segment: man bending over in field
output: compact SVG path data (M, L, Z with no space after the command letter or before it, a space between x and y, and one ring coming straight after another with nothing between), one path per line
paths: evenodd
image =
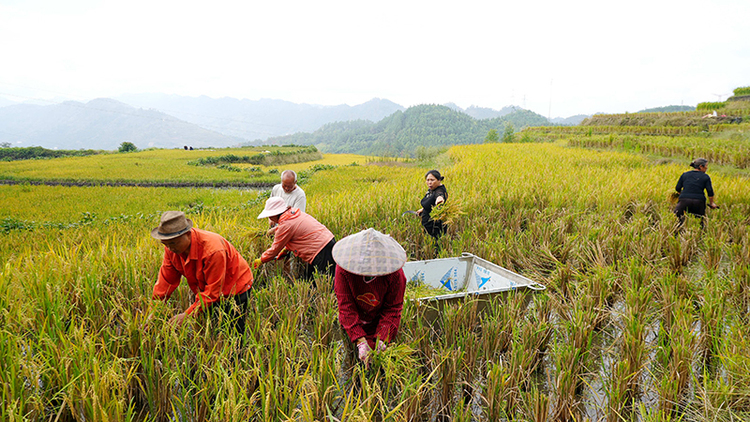
M279 197L270 197L266 202L264 210L258 215L258 219L267 218L277 226L274 242L261 256L253 261L253 268L257 269L264 263L277 259L284 249L291 251L298 257L307 263L304 279L313 281L313 286L316 286L313 278L314 271L333 276L336 265L332 255L332 249L336 242L333 234L322 224L313 217L299 209L290 207Z
M240 333L244 333L244 322L248 301L249 292L252 286L253 275L247 262L230 243L218 234L194 228L191 220L186 218L184 213L179 211L167 211L161 217L160 225L151 231L151 235L165 246L164 258L153 292L153 299L168 299L180 283L182 276L186 278L190 289L196 296L195 302L183 312L174 316L170 322L180 326L188 315L193 315L203 312L214 313L217 307L222 309L230 316L236 330Z

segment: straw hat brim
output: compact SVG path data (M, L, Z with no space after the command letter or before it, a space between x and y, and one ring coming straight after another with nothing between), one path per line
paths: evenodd
M187 223L187 227L177 232L171 233L160 233L158 227L153 229L151 232L152 237L158 240L168 240L176 238L190 231L193 227L193 223L191 219L186 219Z
M338 266L351 273L366 276L380 276L390 274L402 268L407 259L406 253L402 246L393 238L371 228L349 236L335 243L332 254Z

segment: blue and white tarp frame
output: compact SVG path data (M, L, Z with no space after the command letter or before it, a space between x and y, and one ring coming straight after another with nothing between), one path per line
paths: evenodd
M445 292L445 294L424 298L417 298L421 301L426 300L443 300L454 299L472 295L477 296L492 295L496 293L528 289L533 291L544 290L545 286L518 274L469 253L464 253L459 257L445 258L420 261L411 261L406 263L403 268L407 281L407 285L419 285L423 284Z

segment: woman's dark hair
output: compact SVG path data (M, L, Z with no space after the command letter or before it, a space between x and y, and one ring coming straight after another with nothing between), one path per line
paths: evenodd
M703 158L695 158L690 164L691 167L697 169L702 166L703 166L707 165L708 161L707 159Z
M442 181L444 178L440 173L438 170L433 170L435 169L428 171L425 176L425 178L430 175L433 175L438 181Z

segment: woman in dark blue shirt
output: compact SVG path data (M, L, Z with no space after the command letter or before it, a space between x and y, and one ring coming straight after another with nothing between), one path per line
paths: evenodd
M704 194L704 189L708 197L708 206L713 209L718 208L718 206L714 201L714 192L712 186L710 177L706 174L708 161L704 158L696 158L690 165L693 169L682 174L677 183L675 190L680 194L678 202L674 211L680 222L681 227L685 220L685 212L701 217L701 227L703 227L706 208L706 197Z

